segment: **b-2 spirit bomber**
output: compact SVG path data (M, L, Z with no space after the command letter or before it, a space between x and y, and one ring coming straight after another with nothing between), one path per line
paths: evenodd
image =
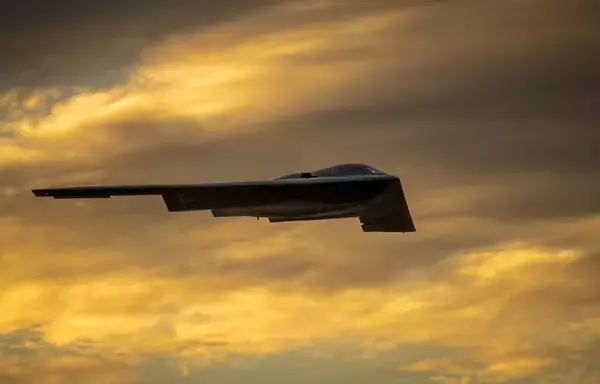
M267 218L271 223L346 218L359 218L364 232L415 232L415 228L399 178L364 164L341 164L308 172L293 173L272 180L171 185L84 186L42 189L36 189L32 191L36 197L52 197L59 199L109 198L113 196L127 196L158 195L162 197L169 212L211 210L213 217L236 217L243 216L261 218Z

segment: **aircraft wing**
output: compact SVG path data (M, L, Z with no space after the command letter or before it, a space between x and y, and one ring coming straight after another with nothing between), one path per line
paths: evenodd
M222 208L259 206L278 203L289 200L304 201L314 201L330 203L358 203L371 200L389 185L391 179L383 178L342 177L344 178L324 178L275 180L244 182L173 185L98 186L39 189L33 190L34 195L40 197L53 197L57 199L82 198L109 198L113 196L125 196L158 195L162 197L169 212L215 209Z

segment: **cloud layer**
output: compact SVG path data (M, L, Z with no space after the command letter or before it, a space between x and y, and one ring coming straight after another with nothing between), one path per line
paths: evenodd
M261 2L251 6L230 0L209 6L199 1L176 7L155 0L143 7L129 2L84 8L62 1L35 15L15 8L2 25L0 48L12 58L0 65L0 330L0 382L179 382L256 380L261 382L562 383L596 383L600 310L596 276L600 270L598 154L598 39L594 1L464 1L350 2ZM165 183L259 179L344 162L367 162L401 177L419 232L402 236L348 236L359 228L354 220L277 224L239 219L214 219L202 213L168 214L159 198L122 198L109 201L56 201L33 198L29 189L51 185Z

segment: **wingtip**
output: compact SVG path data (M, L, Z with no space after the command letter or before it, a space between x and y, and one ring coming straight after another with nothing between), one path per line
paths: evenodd
M38 189L35 189L31 192L37 197L47 197L51 196L51 193L47 191Z

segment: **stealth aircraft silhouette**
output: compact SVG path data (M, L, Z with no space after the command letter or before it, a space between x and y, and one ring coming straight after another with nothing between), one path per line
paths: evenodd
M59 199L82 198L109 198L113 196L161 195L169 212L203 210L210 210L214 217L235 217L242 216L267 218L272 223L357 217L361 221L363 232L414 232L415 228L399 178L385 173L371 166L363 164L342 164L309 172L289 174L272 180L174 185L89 186L40 189L32 190L35 196Z

